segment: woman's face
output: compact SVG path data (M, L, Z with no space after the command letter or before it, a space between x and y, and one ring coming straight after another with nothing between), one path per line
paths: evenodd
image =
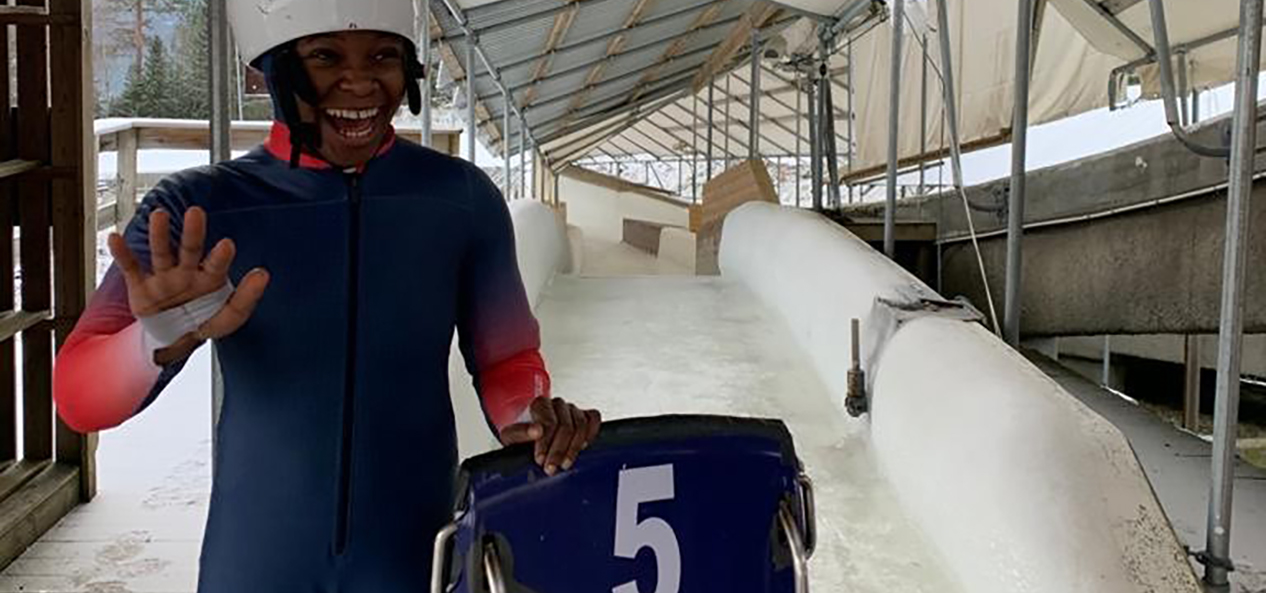
M296 49L314 88L319 104L313 106L299 100L300 115L304 121L317 123L321 132L321 156L332 164L344 167L359 166L369 161L384 141L391 121L402 100L404 93L405 42L397 36L374 31L347 31L311 36L298 40Z

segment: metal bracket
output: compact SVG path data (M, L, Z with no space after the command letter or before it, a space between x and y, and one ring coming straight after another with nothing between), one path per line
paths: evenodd
M1186 553L1204 566L1211 567L1220 568L1229 572L1234 572L1236 568L1232 560L1218 558L1213 556L1206 551L1194 551L1188 546L1183 546Z

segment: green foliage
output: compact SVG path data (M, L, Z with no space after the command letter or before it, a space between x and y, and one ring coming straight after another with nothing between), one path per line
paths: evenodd
M119 117L171 117L177 110L180 100L172 91L173 70L165 46L159 38L154 37L149 40L146 60L143 67L139 72L135 66L130 71L124 92L111 107L109 115Z

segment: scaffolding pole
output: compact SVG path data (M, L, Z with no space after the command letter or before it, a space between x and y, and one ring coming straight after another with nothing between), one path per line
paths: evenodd
M816 63L810 69L808 85L806 86L807 98L807 110L809 117L810 163L812 207L815 211L820 211L822 207L822 167L820 145L820 132L819 125L820 115L816 100L817 72Z
M421 7L419 14L421 20L420 43L420 56L424 69L424 78L422 82L421 138L423 146L432 147L432 102L433 76L430 70L431 64L431 51L430 4L429 0L420 0Z
M1005 310L1004 315L1005 339L1013 346L1019 346L1021 314L1022 243L1026 181L1026 163L1032 22L1033 0L1020 0L1017 4L1017 31L1015 61L1014 116L1012 127L1012 163L1009 202L1009 219L1007 239Z
M890 71L888 143L888 157L886 183L887 198L884 214L884 252L890 258L895 258L895 220L897 196L898 162L898 142L900 106L901 59L903 46L905 0L894 0L893 25L890 60Z
M510 109L509 110L510 96L507 92L503 94L508 107L504 110L502 136L504 178L503 179L503 192L506 200L510 200L512 192L511 160Z
M1240 18L1241 25L1236 70L1235 109L1232 121L1231 155L1226 225L1218 353L1217 389L1214 410L1214 429L1212 471L1207 533L1207 553L1205 579L1210 586L1221 587L1228 585L1228 572L1234 569L1230 553L1233 484L1235 471L1243 328L1243 312L1250 205L1256 151L1258 71L1260 62L1263 7L1261 0L1242 0Z
M477 133L476 122L476 93L475 86L476 70L474 50L476 39L467 36L465 54L467 108L467 139L466 156L468 161L472 163L476 162L476 137Z
M795 150L796 157L795 168L795 201L797 209L802 207L801 198L802 124L803 113L802 112L803 90L799 76L797 72L795 85L796 91L796 122L795 135L796 139Z
M521 118L520 123L520 133L518 137L519 177L519 199L527 198L526 163L526 124Z
M211 111L209 124L211 133L210 162L217 163L231 159L230 94L229 73L233 53L230 45L226 0L212 0L207 4L209 37L210 99ZM212 450L218 446L217 427L224 399L223 378L219 358L212 349ZM212 476L218 470L213 463Z
M715 78L709 81L707 105L708 118L707 119L707 158L705 183L713 178L714 136L715 98Z
M749 145L748 158L753 161L760 157L759 145L759 116L760 92L761 87L760 80L760 53L759 29L753 27L751 33L751 81L749 85Z

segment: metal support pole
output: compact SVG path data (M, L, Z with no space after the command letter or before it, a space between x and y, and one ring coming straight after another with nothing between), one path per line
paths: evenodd
M466 156L468 161L472 163L476 162L476 138L477 134L476 121L476 92L475 87L476 69L474 53L474 48L477 40L469 37L466 40L466 60L465 65L466 71L467 127L467 145Z
M1030 72L1030 61L1033 0L1020 0L1017 4L1017 34L1015 60L1014 92L1014 115L1012 127L1012 164L1009 203L1009 218L1006 261L1007 265L1004 322L1006 341L1014 347L1019 345L1021 306L1020 297L1022 266L1022 242L1025 199L1025 184Z
M1242 0L1239 20L1241 24L1236 70L1235 109L1232 121L1231 156L1227 211L1218 353L1217 389L1214 410L1213 459L1207 534L1206 584L1217 587L1225 586L1231 563L1230 548L1233 487L1240 392L1243 327L1243 311L1250 204L1256 147L1258 78L1263 20L1262 0Z
M1194 124L1200 122L1200 114L1199 107L1200 93L1198 89L1193 89L1191 92L1191 123Z
M836 144L836 101L833 97L832 92L834 85L830 84L830 74L828 64L830 60L830 39L823 37L820 41L819 51L822 52L822 66L818 66L818 72L822 77L822 120L822 149L823 155L827 161L827 178L830 183L830 207L839 209L839 154Z
M424 146L431 147L433 142L432 127L432 97L434 74L430 71L432 52L430 17L431 13L429 0L419 0L420 8L419 15L421 20L420 45L420 58L425 70L425 76L422 82L422 109L421 114L422 142Z
M724 103L724 111L723 115L725 130L724 148L725 162L722 171L729 170L731 150L730 144L732 123L731 116L731 108L732 101L728 99L732 97L730 81L732 76L728 72L725 76L725 86L724 93L727 99Z
M833 97L833 86L830 82L827 63L830 54L828 40L822 39L822 63L820 70L822 83L821 96L821 122L823 150L829 184L829 194L831 207L835 209L839 208L841 204L840 195L839 178Z
M823 205L822 194L823 179L820 146L819 112L816 99L817 71L816 64L811 68L807 89L807 109L809 116L811 173L812 207L815 211L820 211Z
M692 153L691 157L692 203L698 203L698 145L699 133L698 128L699 124L698 107L698 92L692 93Z
M848 171L852 174L855 158L854 117L854 106L853 55L852 51L854 38L850 35L847 41L847 88L848 98L847 112L848 120L847 124L848 158ZM854 188L850 183L849 188L849 204L854 203Z
M1201 369L1200 336L1188 334L1184 338L1184 359L1185 375L1184 388L1183 427L1188 430L1194 432L1198 430L1198 426L1200 402L1200 373Z
M1111 388L1111 335L1105 335L1103 342L1102 357L1101 386Z
M1180 118L1183 126L1187 126L1191 125L1190 112L1188 74L1188 60L1186 51L1176 51L1178 74L1178 84L1177 95L1180 101Z
M797 208L802 207L801 198L801 186L802 180L801 176L802 152L802 108L803 92L802 83L797 73L795 82L796 94L796 120L795 135L796 139L795 150L795 203Z
M751 32L751 65L749 103L749 145L748 158L753 161L760 157L759 145L759 111L761 82L760 77L760 30L754 27Z
M210 89L211 120L209 124L211 133L210 162L216 163L231 159L230 95L229 74L233 52L229 38L229 26L227 17L226 0L210 0L207 6L208 14ZM224 398L223 377L219 358L212 349L212 450L218 446L217 429ZM212 470L213 481L217 470L213 463Z
M526 126L524 121L520 119L520 133L518 139L519 173L518 196L521 199L526 198L528 194L527 190L526 171Z
M894 9L892 21L893 29L890 58L891 62L888 138L888 157L886 182L887 188L887 202L884 214L884 252L890 258L895 258L895 215L897 198L898 168L898 144L900 105L901 60L903 53L904 16L905 0L894 0Z
M715 79L709 81L707 105L708 112L707 123L707 159L705 183L713 178L714 137L715 99Z
M506 200L510 200L513 188L512 184L511 169L511 156L510 109L506 108L503 117L502 137L503 159L503 192ZM510 96L507 92L503 94L508 107L510 100Z
M920 103L920 156L927 155L927 128L928 106L928 40L925 33L922 37L921 72ZM918 195L926 195L926 161L920 159L919 168Z

